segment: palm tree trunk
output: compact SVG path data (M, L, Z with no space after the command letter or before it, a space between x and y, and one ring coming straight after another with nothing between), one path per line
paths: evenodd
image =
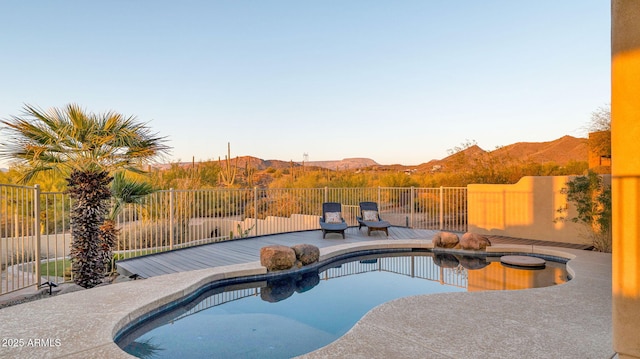
M71 255L72 261L72 271L75 283L85 288L90 288L102 283L105 271L104 250L101 244L101 232L100 227L104 222L108 209L108 200L110 196L109 184L112 179L106 171L95 172L89 172L73 171L68 180L68 192L72 201L71 219L72 233Z
M105 268L105 272L112 272L115 268L114 263L113 253L113 249L116 245L119 232L119 230L116 226L115 221L111 219L107 219L100 227L100 244L102 251L103 261Z

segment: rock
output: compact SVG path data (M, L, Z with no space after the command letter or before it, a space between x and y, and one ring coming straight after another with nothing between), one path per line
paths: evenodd
M487 237L476 233L467 232L461 237L457 248L468 250L485 250L487 246L491 246L491 243Z
M315 246L308 244L300 244L290 247L294 250L297 260L301 262L302 266L308 265L316 262L319 260L320 252L319 248Z
M459 238L456 234L448 232L440 232L435 234L432 240L432 244L436 247L443 248L454 248L459 242Z
M280 245L273 245L260 248L260 261L262 266L266 267L268 271L284 270L292 268L296 261L296 255L293 249L289 247Z

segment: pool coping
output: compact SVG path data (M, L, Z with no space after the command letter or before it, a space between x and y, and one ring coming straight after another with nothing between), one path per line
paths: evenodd
M309 358L325 358L341 356L360 357L431 357L435 358L480 357L547 357L551 353L556 357L601 358L613 356L611 328L611 255L586 251L526 245L497 245L487 248L490 253L531 253L568 258L567 269L574 279L560 286L516 291L499 291L468 293L446 293L402 298L380 305L368 313L344 336L327 346L302 356ZM15 347L0 347L0 357L5 355L23 358L132 358L113 342L115 335L123 328L157 309L192 293L211 281L246 276L265 274L267 270L258 262L240 264L166 275L104 286L1 309L0 316L2 340L13 339L19 340ZM407 240L376 240L338 245L320 249L320 262L356 251L399 248L432 249L431 241L422 239ZM462 331L465 340L454 340L466 325L445 325L456 317L465 318L471 329L489 325L494 331L490 336L485 332ZM506 327L490 325L491 320L509 321ZM445 304L448 310L435 310ZM528 323L521 320L524 316L532 320Z

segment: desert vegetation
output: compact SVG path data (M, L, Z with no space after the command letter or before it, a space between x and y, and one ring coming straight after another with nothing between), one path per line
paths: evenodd
M605 252L611 252L612 237L611 228L612 215L611 200L611 185L601 176L591 171L586 174L574 177L567 183L567 187L563 188L562 192L567 195L567 200L572 203L576 210L576 214L573 216L569 215L566 207L558 208L558 214L557 221L569 221L583 225L583 229L582 236L592 243L595 250Z

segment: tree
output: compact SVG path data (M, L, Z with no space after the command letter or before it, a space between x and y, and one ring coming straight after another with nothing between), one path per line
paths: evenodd
M118 172L114 174L111 184L110 193L113 201L110 212L100 227L100 244L102 248L102 257L104 265L108 268L112 268L113 249L117 242L119 230L116 226L116 221L117 217L124 209L128 205L141 205L147 195L156 192L151 183L138 181L125 177L124 172Z
M573 217L567 217L567 208L564 207L557 210L561 215L557 220L569 220L575 223L579 223L584 225L587 231L585 235L590 239L596 250L604 252L611 252L611 221L612 217L611 186L605 183L603 177L589 170L586 175L575 177L566 183L567 187L562 189L562 193L567 195L567 200L574 204L577 214Z
M146 124L137 121L135 117L128 117L111 111L100 114L88 113L77 104L70 104L65 107L45 111L25 104L23 115L0 121L5 126L2 130L8 134L6 142L0 144L0 157L11 159L24 166L24 172L20 181L27 182L39 173L54 172L62 174L67 180L67 190L72 200L71 220L73 241L71 246L72 268L75 283L88 289L102 282L105 269L104 260L105 256L100 229L108 212L112 174L121 171L144 172L142 168L146 162L167 152L169 148L165 144L165 139L150 131Z
M610 105L608 104L598 108L596 111L592 112L591 121L588 127L589 132L607 131L611 131L611 112Z
M610 105L606 105L599 108L592 113L591 120L587 128L589 133L598 132L602 132L604 135L594 136L589 136L589 147L591 151L600 155L607 156L611 156L611 114Z

